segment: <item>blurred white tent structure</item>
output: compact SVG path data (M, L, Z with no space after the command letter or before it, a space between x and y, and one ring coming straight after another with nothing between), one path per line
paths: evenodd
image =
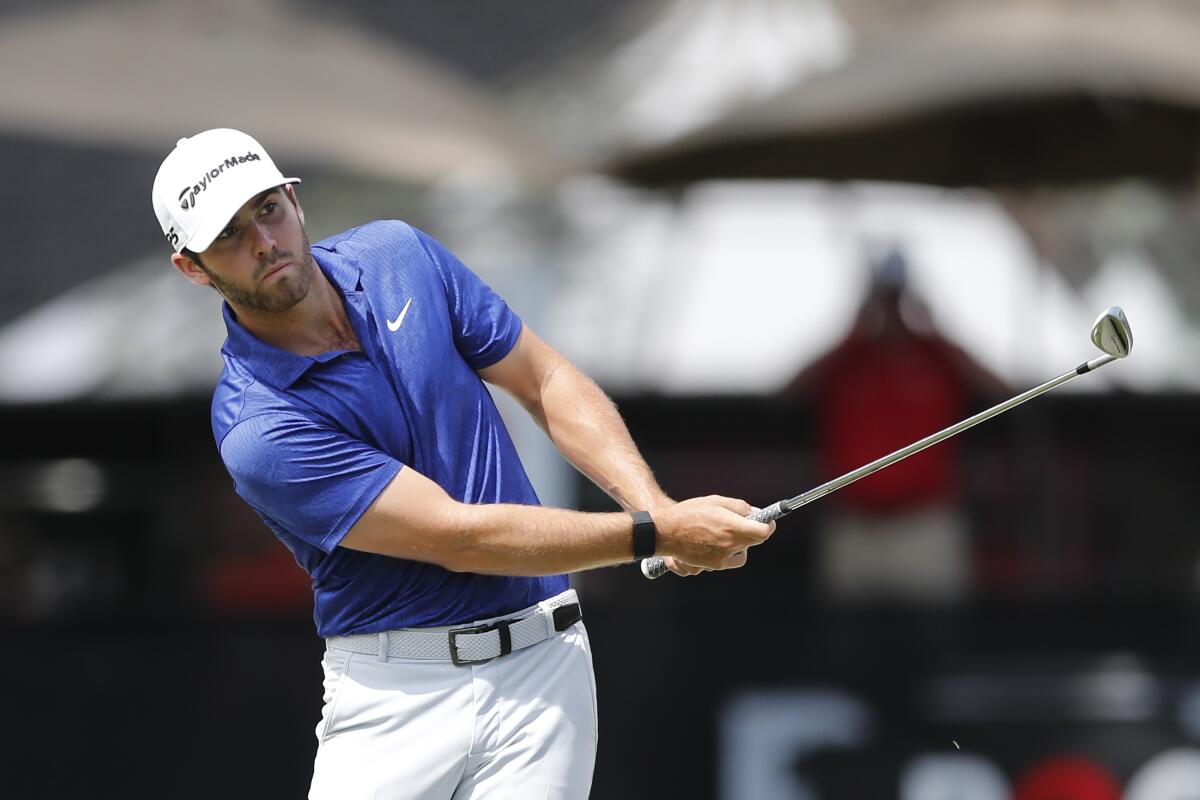
M1036 384L1092 356L1087 335L1095 315L1113 303L1124 306L1135 331L1136 353L1121 368L1065 390L1086 392L1113 386L1145 391L1200 391L1200 330L1144 254L1131 249L1104 260L1099 270L1079 288L1068 283L1059 271L1041 262L1020 227L989 193L889 184L782 181L705 182L688 189L675 201L633 194L602 182L580 182L564 193L567 212L583 235L555 309L555 340L606 385L625 392L763 394L779 390L798 370L833 346L848 330L869 279L869 258L894 245L908 254L910 286L930 307L936 327L1015 388Z
M629 149L612 169L637 182L660 185L710 178L812 178L889 180L955 186L1047 184L1135 176L1192 184L1200 161L1200 7L1170 0L1118 0L1102 3L1079 3L1066 0L1018 0L1002 3L957 3L934 0L895 4L846 0L838 5L855 21L853 43L839 62L797 77L769 93L748 93L712 119L652 148Z
M554 152L645 151L668 139L737 125L736 104L790 92L802 98L833 80L858 90L863 109L896 114L901 96L933 104L937 88L996 75L972 64L970 48L956 50L960 70L928 53L929 62L885 59L887 42L911 48L917 18L898 39L884 35L899 11L863 0L675 0L642 8L643 28L595 61L545 71L512 95L526 125L559 134L555 149L535 142L491 96L388 41L337 20L315 20L284 0L104 1L7 17L0 31L0 70L23 79L0 82L0 131L114 143L160 153L182 131L226 123L251 129L281 158L434 186L433 203L478 196L476 177L508 191L523 181L546 187L569 173ZM439 207L454 235L449 243L485 276L500 263L501 288L527 320L616 392L770 393L845 332L866 279L864 247L896 243L910 252L913 279L943 330L1014 387L1040 380L1089 354L1085 332L1098 309L1124 304L1138 336L1136 357L1094 382L1073 382L1073 391L1116 385L1155 391L1200 389L1200 334L1178 290L1138 246L1114 248L1082 276L1065 276L1039 253L1006 207L986 193L863 183L702 183L671 196L631 192L596 177L569 177L555 195L569 233L543 221L514 237L497 202L465 215ZM72 291L0 329L0 400L19 401L174 394L207 389L219 368L215 349L224 335L214 310L156 257ZM978 30L997 7L926 0L903 5L931 15L953 7L941 30ZM1003 4L1027 24L1059 0ZM884 66L882 84L865 79L864 65ZM1187 54L1172 44L1163 53L1186 62ZM1110 24L1108 45L1127 47ZM996 74L1017 81L1020 63ZM156 69L167 62L190 65L191 70Z
M364 201L351 190L357 175L373 181L367 194L378 194L381 180L403 187L451 186L454 196L485 204L556 181L567 163L483 89L372 31L280 0L101 0L36 8L4 17L0 38L0 133L146 152L161 158L180 135L218 126L240 127L254 134L281 163L312 166L346 179L334 189L348 197L315 198L321 183L304 183L305 207L323 206L330 212L317 227L351 214ZM80 284L40 308L29 310L0 330L0 401L41 402L96 397L160 397L207 390L220 368L217 348L224 336L215 294L198 292L169 269L165 244L153 256L132 258L110 275L80 278ZM130 178L145 181L145 220L122 220L120 225L151 224L148 174Z
M900 4L859 0L780 2L771 0L678 0L595 71L583 96L561 101L566 109L612 117L599 152L624 151L610 166L618 176L673 191L658 202L583 182L566 204L598 249L575 271L574 294L563 298L564 335L607 381L631 391L718 392L771 391L847 329L864 279L863 243L895 241L911 251L915 282L946 331L995 372L1019 386L1088 353L1080 333L1107 304L1123 303L1139 333L1138 363L1081 391L1112 381L1146 390L1200 389L1195 353L1200 331L1188 311L1200 306L1151 256L1143 237L1117 237L1087 254L1088 268L1066 275L1013 215L1028 198L923 188L913 183L957 186L1142 176L1193 187L1200 149L1200 10L1168 0L1119 0L1101 5L1041 0L990 3L923 0ZM892 186L802 180L902 180ZM772 186L744 181L789 179ZM603 269L623 276L603 282Z
M156 255L113 273L82 284L0 330L0 400L25 403L53 402L83 398L106 399L149 399L167 397L214 386L222 365L218 348L225 335L218 294L193 287L165 263L165 257Z
M528 107L582 161L596 163L602 157L675 139L722 117L733 106L754 99L770 96L804 77L831 69L844 61L852 51L853 33L829 0L662 0L643 9L641 25L598 57L582 57L560 69L535 76L516 92L516 102Z
M100 0L5 17L0 37L0 130L78 141L89 141L163 152L182 134L219 126L244 128L270 147L275 156L402 181L429 182L465 169L541 182L562 173L563 165L547 142L535 142L494 99L426 59L364 29L333 18L317 18L282 0Z

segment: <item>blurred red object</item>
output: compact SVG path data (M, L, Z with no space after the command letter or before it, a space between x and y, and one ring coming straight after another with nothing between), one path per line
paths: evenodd
M273 612L310 610L312 606L312 591L309 578L287 549L274 544L259 552L220 559L210 566L203 578L203 591L210 608L224 612Z
M971 394L1001 394L1006 390L1001 382L935 329L927 306L907 288L907 263L900 251L893 251L878 265L850 333L829 352L794 378L783 394L790 397L811 396L818 421L821 480L842 475L962 420L969 414ZM958 439L950 439L842 489L831 501L869 513L883 514L956 501L960 495Z
M1121 790L1116 780L1105 768L1085 757L1073 755L1061 755L1046 759L1030 767L1017 781L1013 800L1120 800Z

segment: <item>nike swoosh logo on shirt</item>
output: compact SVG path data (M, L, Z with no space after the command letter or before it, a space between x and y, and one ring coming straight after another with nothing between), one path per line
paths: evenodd
M402 324L408 311L413 298L409 298L399 315L394 321L390 320L387 321L388 329L393 332L397 331Z

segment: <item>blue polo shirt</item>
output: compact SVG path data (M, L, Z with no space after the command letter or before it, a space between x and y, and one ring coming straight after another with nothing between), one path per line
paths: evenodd
M311 248L316 263L340 293L363 351L333 351L312 357L297 356L259 340L240 325L227 305L223 309L229 335L222 349L224 369L213 398L212 423L219 450L238 492L293 554L311 578L315 599L314 616L320 636L453 624L510 613L563 591L569 583L564 575L534 578L455 573L433 564L351 550L338 544L402 467L415 468L460 502L540 504L493 401L476 371L501 360L517 342L522 323L501 298L435 240L403 222L381 220L320 241Z

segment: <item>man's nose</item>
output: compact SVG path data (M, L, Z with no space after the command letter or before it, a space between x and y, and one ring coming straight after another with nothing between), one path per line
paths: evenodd
M276 247L276 243L271 232L268 227L258 222L252 222L249 227L252 238L252 244L256 258L261 258L275 251Z

